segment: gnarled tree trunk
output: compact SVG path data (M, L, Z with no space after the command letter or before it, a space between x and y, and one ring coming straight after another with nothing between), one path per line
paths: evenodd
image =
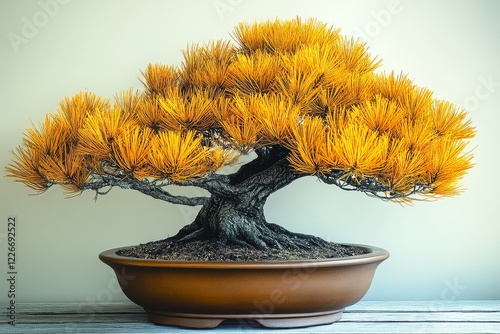
M307 249L314 245L320 245L326 242L316 237L291 232L278 225L267 222L264 213L264 206L268 197L276 191L304 175L296 172L291 169L286 158L286 153L278 154L272 154L272 160L266 157L265 152L259 151L259 157L243 167L235 174L230 176L228 184L219 184L217 191L212 191L212 195L202 207L193 223L182 228L178 234L168 239L171 242L185 242L197 240L211 240L216 245L234 244L244 246L251 246L261 249L273 248L278 249L285 248L292 249L296 248Z

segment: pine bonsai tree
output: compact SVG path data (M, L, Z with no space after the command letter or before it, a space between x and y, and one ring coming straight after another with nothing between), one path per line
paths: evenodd
M7 167L8 175L40 192L58 184L72 194L90 190L99 195L107 194L113 187L135 190L154 198L181 205L202 206L195 220L170 238L170 242L209 240L220 245L234 244L262 249L279 248L308 248L323 242L320 238L292 233L265 220L264 206L269 195L302 177L312 175L324 182L348 190L357 190L378 198L407 203L413 200L455 195L460 191L459 181L472 165L470 151L466 150L467 142L475 133L465 111L449 102L436 99L430 90L416 86L405 74L375 72L381 61L369 55L364 44L340 35L339 31L315 20L274 20L252 24L242 23L236 27L231 41L217 41L189 47L183 52L184 62L179 66L150 64L143 73L144 92L124 91L112 101L85 91L62 100L58 111L46 117L44 122L27 130L22 144L14 153L14 159ZM171 194L169 186L199 186L211 194L206 197L188 197ZM228 173L223 167L240 162L238 170ZM241 164L241 155L253 158Z

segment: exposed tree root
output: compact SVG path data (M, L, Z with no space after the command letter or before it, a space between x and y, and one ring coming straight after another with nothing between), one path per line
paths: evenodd
M194 222L181 229L177 235L166 240L171 243L186 243L200 241L209 241L218 247L233 245L261 250L291 250L295 249L306 250L311 248L326 246L328 242L317 237L291 232L278 225L267 222L264 215L264 205L269 195L304 175L297 173L290 169L286 156L287 151L280 150L274 159L270 159L265 151L259 151L257 159L232 176L230 185L218 192L212 192L212 195L202 207Z
M207 225L201 226L194 223L185 227L176 235L167 239L169 243L187 243L197 241L211 241L215 247L221 248L227 245L235 245L243 247L260 249L261 250L276 249L280 250L284 249L291 250L295 249L308 250L312 248L326 246L329 242L315 236L297 233L292 232L276 224L264 223L248 223L241 225L233 225L230 230L226 230L222 233L215 234L209 229Z

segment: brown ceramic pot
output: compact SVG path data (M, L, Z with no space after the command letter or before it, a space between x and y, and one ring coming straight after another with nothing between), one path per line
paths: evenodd
M255 321L266 327L301 327L333 323L341 318L343 309L359 301L366 293L370 285L377 266L389 256L388 252L380 248L361 245L356 245L370 249L368 254L344 258L317 260L278 262L183 262L141 259L119 256L115 254L118 249L113 249L100 253L99 258L114 269L123 292L130 300L144 308L153 324L172 325L193 328L214 328L227 319L241 319Z

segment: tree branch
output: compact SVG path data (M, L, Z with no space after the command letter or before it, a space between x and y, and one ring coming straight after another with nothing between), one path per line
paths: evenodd
M306 176L306 174L300 173L291 168L286 157L284 157L272 164L267 168L246 179L238 185L240 190L243 192L253 191L254 189L259 191L254 196L265 198L276 191L286 186L299 178Z
M171 203L192 206L203 205L208 202L209 197L189 197L171 194L163 188L172 185L185 187L190 186L202 188L214 195L224 197L232 197L243 193L254 192L256 197L266 198L271 193L287 185L296 179L304 175L297 172L290 168L287 158L289 151L280 146L262 148L256 151L258 156L253 160L240 167L235 173L228 175L211 173L201 178L181 182L163 181L149 181L145 179L141 181L119 170L109 168L103 173L93 173L91 181L81 186L79 190L95 190L96 196L106 194L111 190L106 188L118 187L125 189L132 189L154 198L163 200Z
M334 170L327 174L322 174L316 175L320 180L328 184L337 186L343 190L354 191L359 191L365 193L366 195L384 200L391 200L400 201L400 200L425 191L427 187L423 184L415 184L412 189L405 192L396 192L387 185L380 182L375 178L371 177L367 177L360 180L357 179L351 175L347 175L343 170Z
M288 164L287 158L289 151L282 146L278 146L264 147L256 150L257 156L256 158L240 167L235 173L228 175L213 173L199 179L173 183L179 186L193 186L202 188L213 194L225 197L229 197L241 193L246 192L253 187L252 182L257 182L262 183L265 178L269 184L270 189L280 182L284 182L283 186L292 182L286 176L283 180L279 180L276 175L270 177L264 176L272 173L276 173L272 167L280 165L282 170L281 173L289 174L288 176L293 174L295 180L295 172L291 171ZM280 185L276 190L282 187Z
M219 174L215 173L211 173L200 179L196 179L180 182L174 182L170 184L181 186L191 186L198 187L204 189L213 194L224 196L231 196L237 189L230 184L230 179L228 175Z
M289 151L281 146L277 145L275 146L263 147L254 151L258 157L253 160L240 167L238 171L230 176L230 180L231 184L237 184L241 183L250 178L260 173L288 156Z
M173 204L178 204L190 206L204 205L208 201L209 197L191 197L176 195L175 196L162 188L166 185L155 182L150 182L146 180L140 181L130 177L122 177L106 174L93 175L94 180L81 186L80 190L92 190L96 191L97 195L101 194L105 194L108 192L100 192L101 189L108 187L119 187L123 189L132 189L154 198L169 202Z

